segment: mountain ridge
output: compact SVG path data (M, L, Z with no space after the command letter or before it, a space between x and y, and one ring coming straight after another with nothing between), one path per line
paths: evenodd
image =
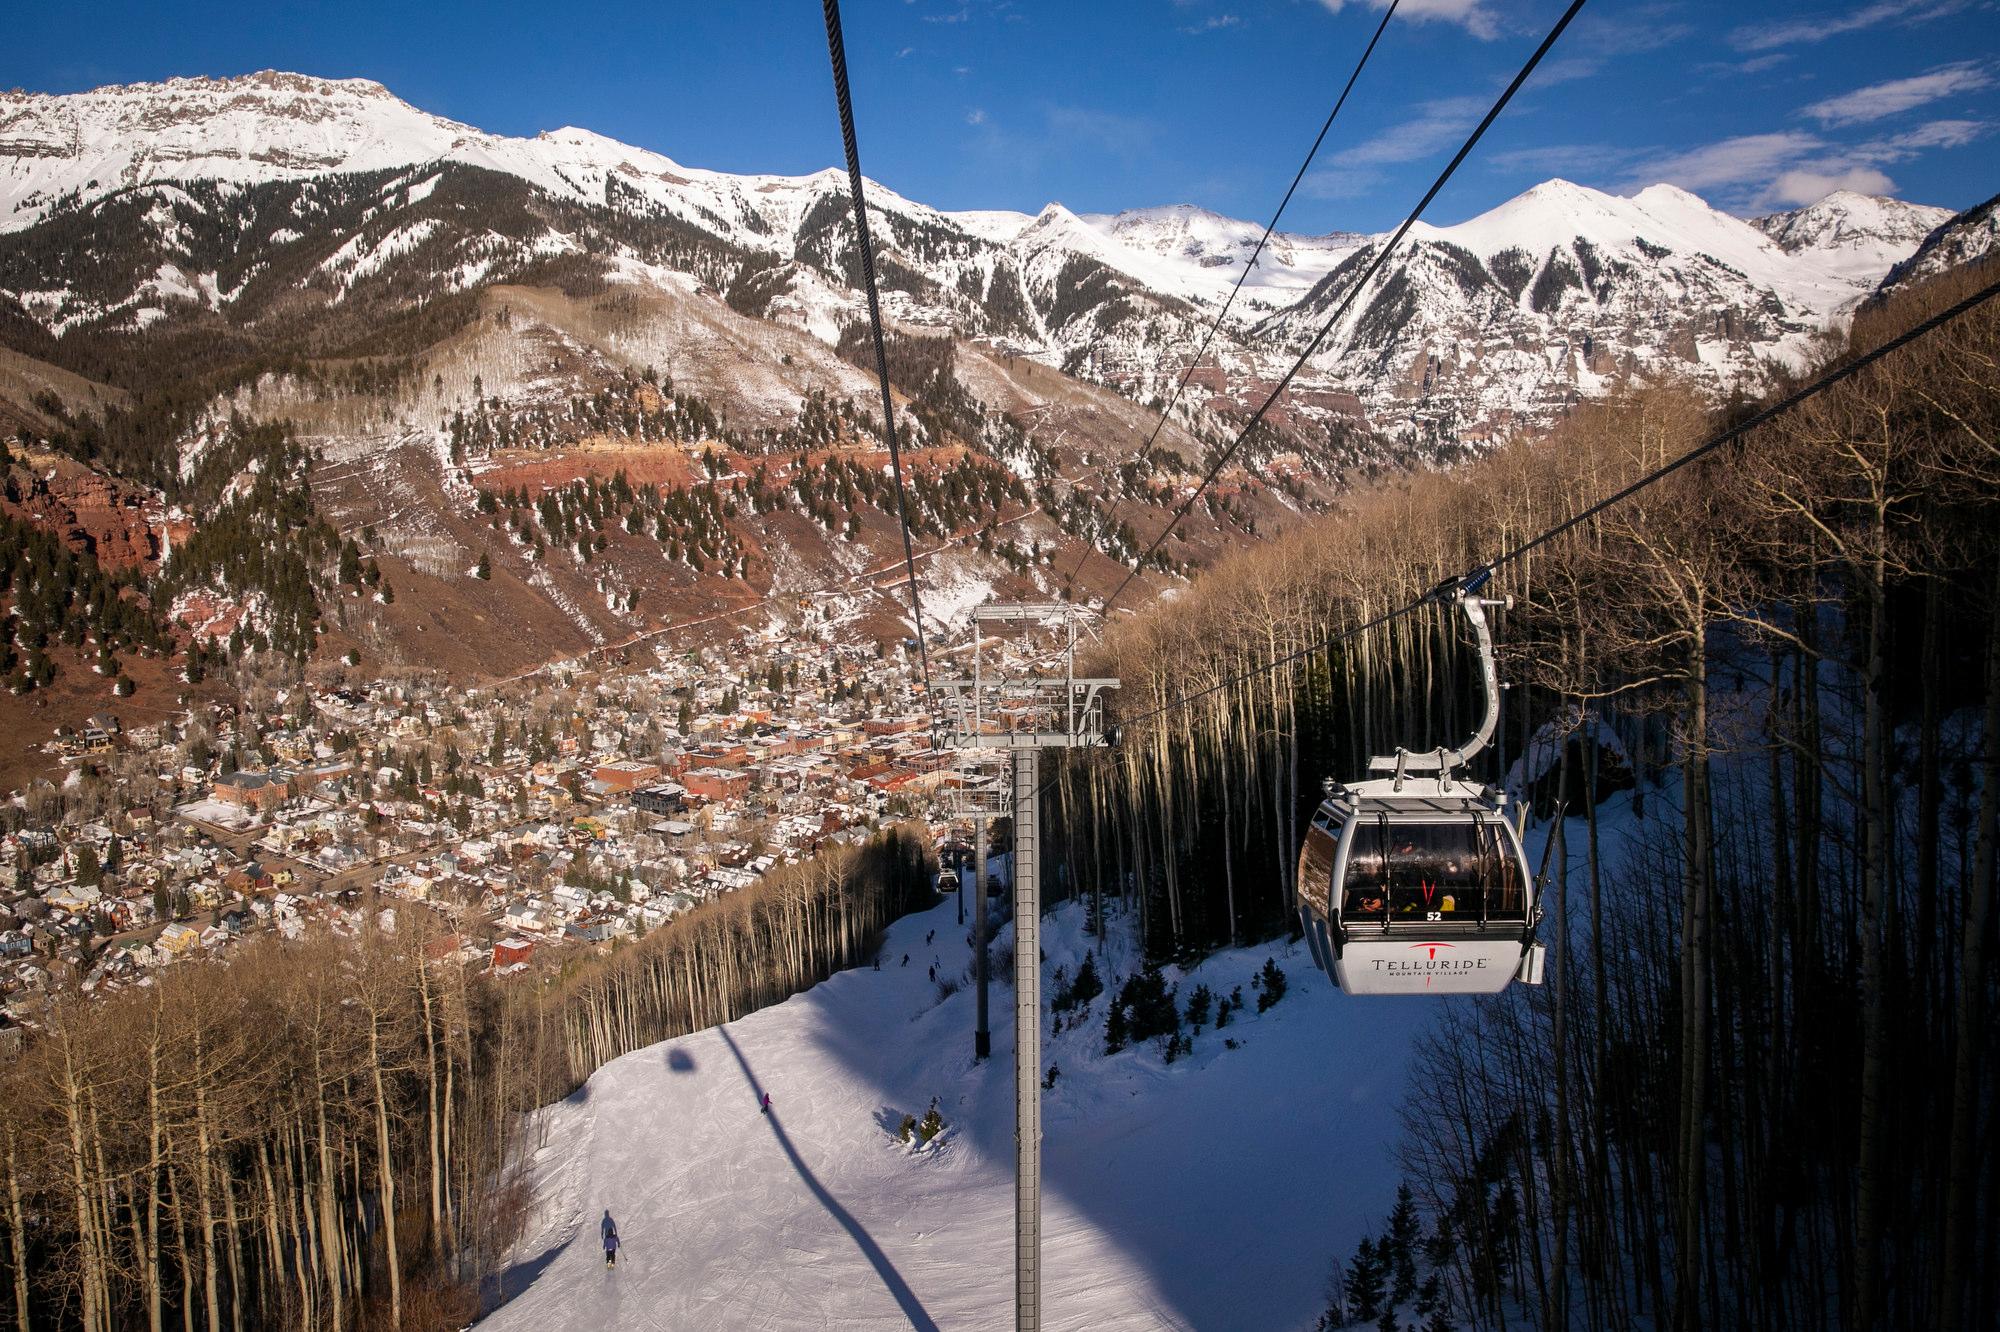
M1417 224L1400 267L1456 269L1456 283L1429 283L1410 336L1376 347L1362 323L1399 324L1380 289L1307 368L1320 389L1355 395L1378 423L1435 437L1452 431L1490 435L1523 418L1543 420L1601 382L1587 361L1634 370L1677 365L1719 392L1748 385L1771 359L1795 364L1816 331L1839 321L1949 213L1893 200L1837 195L1803 210L1739 220L1672 186L1653 186L1625 198L1554 179L1457 224ZM857 311L842 174L833 168L798 176L713 172L573 126L525 138L497 135L417 109L377 82L262 71L253 75L117 85L76 94L0 96L0 235L31 230L56 214L167 180L214 179L237 185L455 162L509 174L559 199L687 225L726 246L767 257L761 313L796 323L829 342ZM1181 368L1173 363L1226 300L1262 228L1188 203L1082 215L1053 200L1036 213L938 210L868 181L871 211L879 213L891 315L918 325L984 338L1143 398L1162 396ZM1236 302L1212 364L1228 387L1213 400L1217 412L1241 411L1325 309L1313 292L1381 235L1276 233ZM1587 298L1570 310L1528 310L1521 292L1537 281L1594 296L1596 282L1571 282L1560 268L1588 268L1577 242L1599 249L1642 241L1717 259L1700 281L1649 272L1652 304L1698 297L1713 308L1672 318L1669 329ZM1485 317L1504 309L1470 288L1491 283L1518 307L1508 349L1546 361L1527 386L1489 382L1460 350ZM1482 270L1507 249L1521 249L1528 281L1473 273L1444 247L1477 255ZM180 277L154 283L155 291L206 292L202 275L179 266ZM38 290L13 282L16 299L47 328L68 322L25 297ZM1542 355L1552 344L1578 344L1581 332L1593 349L1582 361ZM1549 255L1562 248L1572 252L1551 274ZM162 306L137 300L128 315Z
M720 623L791 591L834 588L855 631L893 639L898 613L875 585L895 548L864 356L858 252L844 174L740 175L698 169L575 126L509 139L417 110L374 81L268 73L0 100L0 347L27 362L0 406L30 434L175 500L198 469L204 502L231 491L206 458L244 464L230 422L288 426L312 451L298 466L344 544L368 532L365 584L314 573L331 647L479 672L644 641L683 623ZM1365 293L1352 288L1386 237L1275 233L1200 367L1187 365L1263 229L1186 203L1087 215L1052 200L1036 213L940 210L866 183L895 380L927 539L943 542L926 576L952 606L981 589L1030 598L1087 594L1123 574L1320 326L1346 303L1340 322L1144 577L1153 589L1234 544L1260 539L1383 470L1450 465L1515 431L1536 429L1626 376L1671 371L1715 393L1756 390L1778 364L1799 365L1943 211L1855 195L1748 222L1664 184L1622 198L1556 179L1453 225L1423 225ZM496 623L514 626L504 648L479 658L443 649ZM1152 449L1136 454L1183 373L1189 387Z

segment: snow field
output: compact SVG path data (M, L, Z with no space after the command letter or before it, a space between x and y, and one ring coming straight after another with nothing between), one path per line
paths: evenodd
M520 1293L485 1320L491 1329L1001 1327L1011 1319L1013 1194L1012 989L992 986L993 1059L973 1063L970 951L950 900L889 929L879 970L856 969L737 1022L637 1051L602 1068L577 1095L540 1113L543 1147L531 1167L539 1211L505 1286ZM1397 1179L1393 1156L1410 1041L1430 1011L1424 1003L1345 999L1282 939L1167 972L1183 1003L1198 983L1222 996L1241 985L1246 1005L1223 1032L1203 1031L1192 1054L1166 1066L1156 1042L1103 1056L1104 996L1080 1026L1045 1039L1045 1060L1061 1070L1044 1099L1044 1321L1049 1328L1306 1328L1320 1310L1329 1263L1382 1223ZM1064 904L1044 919L1045 985L1059 966L1072 974L1090 944L1078 904ZM1129 921L1115 916L1097 966L1109 992L1138 966ZM930 1148L907 1147L893 1136L903 1114L921 1116L936 1096L948 1129ZM1259 1016L1249 980L1273 956L1291 981L1283 1002ZM617 1270L605 1271L595 1225L608 1207L624 1238ZM943 1000L927 973L933 964L961 987ZM756 1111L763 1091L775 1102L768 1120ZM1005 957L1012 931L1002 928L994 948Z

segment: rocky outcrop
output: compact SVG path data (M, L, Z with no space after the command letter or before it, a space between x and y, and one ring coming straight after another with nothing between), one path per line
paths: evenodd
M9 478L4 509L52 533L73 550L92 555L108 573L135 568L149 574L156 569L174 527L157 497L98 474L25 476L17 469Z
M1932 231L1908 259L1896 265L1882 281L1876 295L1877 300L1901 288L1935 276L1951 268L1989 259L2000 244L2000 196L1996 196L1955 216Z

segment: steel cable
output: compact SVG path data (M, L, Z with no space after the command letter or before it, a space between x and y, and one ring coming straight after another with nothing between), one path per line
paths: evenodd
M1102 607L1108 616L1109 610L1228 463L1367 286L1484 135L1588 1L1574 0L1502 93L1417 204L1294 362L1229 446L1219 455L1190 496L1176 509L1170 521L1146 549Z

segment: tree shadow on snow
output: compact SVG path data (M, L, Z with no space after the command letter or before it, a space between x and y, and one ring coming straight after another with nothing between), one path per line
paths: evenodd
M677 1045L669 1047L665 1056L667 1066L670 1071L683 1073L695 1071L696 1062L686 1050Z
M1387 1215L1399 1173L1394 1157L1410 1042L1436 1011L1431 1000L1352 1001L1332 994L1302 945L1276 940L1218 957L1179 985L1183 1003L1198 983L1252 997L1251 977L1268 955L1292 981L1284 1002L1262 1015L1252 1007L1224 1031L1204 1030L1191 1057L1166 1068L1154 1041L1102 1058L1106 998L1094 1001L1082 1037L1044 1035L1043 1062L1067 1070L1055 1089L1043 1091L1042 1191L1097 1231L1150 1282L1146 1298L1193 1327L1261 1326L1308 1321L1320 1307L1327 1264ZM890 1046L881 1041L884 1009L908 998L852 973L812 991L815 1044L822 1053L874 1087L878 1105L923 1105L935 1095L969 1158L989 1163L1010 1180L1016 1148L1012 1102L1015 998L1008 965L992 971L991 1058L977 1065L973 1058L971 986L939 1005L915 1005L906 1034ZM1310 1239L1279 1244L1249 1242L1257 1228L1230 1216L1253 1206L1278 1217L1321 1217ZM886 950L901 954L905 940L921 941L931 922L920 913L892 924ZM1303 1152L1301 1143L1337 1131L1345 1135L1342 1152ZM1049 1283L1059 1261L1044 1248L1045 1313L1058 1312ZM1043 920L1052 941L1074 926L1051 911ZM1137 1307L1126 1326L1152 1325ZM896 1128L878 1110L873 1119L888 1133ZM1052 983L1044 969L1044 1022ZM1123 975L1105 975L1112 990Z
M504 1305L528 1289L535 1281L569 1246L570 1241L566 1240L549 1248L533 1258L517 1262L482 1281L479 1293L479 1309L481 1318Z
M773 1107L764 1117L795 1171L827 1212L844 1228L875 1269L913 1327L923 1332L938 1332L938 1328L907 1283L873 1238L826 1189L807 1166L786 1133L777 1111ZM725 1025L715 1029L737 1060L757 1102L761 1104L764 1091L742 1051Z
M523 1259L483 1278L479 1284L479 1311L475 1322L490 1314L528 1289L549 1266L566 1251L575 1238L573 1233L531 1258ZM562 1101L563 1105L580 1106L590 1099L590 1085L587 1081Z

